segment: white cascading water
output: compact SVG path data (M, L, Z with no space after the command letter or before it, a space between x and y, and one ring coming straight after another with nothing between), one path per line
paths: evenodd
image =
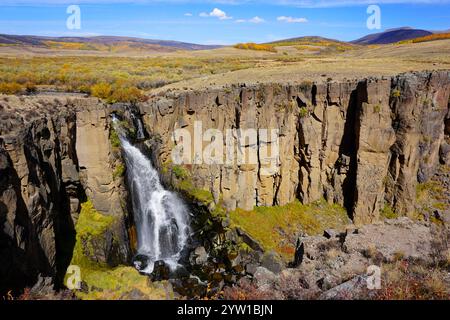
M149 274L153 271L154 263L161 260L165 262L172 270L176 269L182 251L186 244L189 233L189 213L186 207L179 197L174 193L164 189L160 182L158 173L153 167L151 162L139 149L134 146L121 134L120 137L127 169L127 174L132 202L135 223L137 230L138 246L137 251L137 255L142 255L148 257L148 264L144 269L138 268L141 272Z
M131 117L136 126L136 138L139 140L141 140L145 138L145 136L143 126L141 119L137 118L133 113L129 113L131 114Z

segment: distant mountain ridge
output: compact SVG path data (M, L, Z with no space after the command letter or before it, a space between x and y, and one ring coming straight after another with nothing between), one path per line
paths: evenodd
M311 44L323 42L352 45L392 44L393 43L397 43L401 41L410 40L436 34L448 33L450 30L440 31L432 31L421 29L416 29L409 27L402 27L400 28L388 29L382 32L367 35L359 39L348 42L319 36L304 36L278 40L267 43L272 45L302 43L311 43Z
M224 47L220 45L206 45L170 40L146 39L142 38L121 36L103 36L81 37L75 36L57 37L26 35L18 35L0 34L0 45L23 46L31 46L55 49L83 50L106 51L137 51L144 52L148 51L159 52L172 52L178 50L186 50L190 51L199 50L206 50ZM318 36L308 36L296 37L273 41L265 44L276 46L279 45L301 45L303 44L345 46L350 47L354 45L390 44L397 43L401 41L410 40L436 34L448 33L450 31L432 31L407 27L400 27L402 28L388 29L382 32L367 35L359 39L349 42Z
M409 40L416 38L427 36L433 34L433 32L421 29L415 29L407 27L402 27L404 28L389 29L383 32L368 35L356 40L350 42L356 44L362 45L381 44L387 44L396 43L400 41Z
M310 43L327 42L345 43L344 41L340 41L335 39L327 38L319 36L304 36L300 37L297 37L273 41L266 44L271 44L275 45L281 43L306 42Z
M77 37L53 37L24 35L14 35L0 34L0 44L13 45L49 46L49 42L55 44L62 43L77 43L91 45L116 46L123 44L128 44L131 48L152 49L163 49L167 47L168 51L179 49L184 50L201 50L212 49L222 47L217 45L203 45L178 41L147 39L132 37L110 36Z

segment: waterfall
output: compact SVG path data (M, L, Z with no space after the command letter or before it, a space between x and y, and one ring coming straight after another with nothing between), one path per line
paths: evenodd
M140 261L135 260L135 267L144 273L152 273L155 261L163 260L172 270L177 268L182 251L186 244L189 233L189 213L186 207L179 197L174 193L164 189L160 182L158 172L154 169L150 160L136 147L131 144L121 133L120 137L127 169L127 176L131 197L138 242L137 255L141 257ZM145 263L141 260L145 257Z
M139 140L141 140L145 138L145 136L143 126L141 119L135 116L133 112L130 112L133 123L134 123L137 130L136 133L136 138Z

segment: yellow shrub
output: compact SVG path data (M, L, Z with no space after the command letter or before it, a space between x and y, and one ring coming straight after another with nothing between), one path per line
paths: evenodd
M423 42L434 41L441 40L450 39L450 33L441 33L439 34L434 34L417 38L409 40L404 40L397 43L399 44L420 43Z
M247 50L266 51L272 52L276 52L276 50L273 46L269 45L252 43L239 43L234 46L234 48Z
M15 82L10 83L2 82L0 84L0 93L7 94L16 94L22 92L23 89L21 85Z
M106 99L110 97L111 96L112 88L110 84L106 83L100 83L93 85L90 90L92 96L97 97L102 99Z
M138 88L134 87L116 87L118 88L114 88L111 95L108 99L108 101L112 103L121 102L126 102L135 103L144 99L144 95L142 93Z

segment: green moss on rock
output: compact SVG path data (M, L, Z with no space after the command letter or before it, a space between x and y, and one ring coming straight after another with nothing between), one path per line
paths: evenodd
M172 166L172 172L178 180L179 179L187 179L189 176L189 174L185 168L179 165L176 165Z
M123 164L117 164L113 172L113 179L115 180L124 176L126 169L125 165Z
M120 266L112 268L102 261L97 256L96 248L102 248L106 240L105 233L112 228L116 219L111 216L103 215L95 209L91 201L87 201L81 205L82 208L75 228L77 235L71 265L76 265L80 267L83 290L76 290L75 292L78 298L90 300L95 299L161 299L172 298L170 291L165 283L152 283L148 281L148 277L140 275L139 272L132 267L126 266Z
M81 209L77 223L75 227L76 233L76 243L74 248L72 260L71 264L80 266L82 268L95 268L104 267L107 265L99 262L95 258L96 254L94 248L98 242L104 241L104 233L114 222L114 217L101 214L94 208L91 201L87 201L81 205Z
M110 134L110 142L112 147L115 148L120 148L120 139L118 134L116 130L112 128L111 127Z
M77 296L84 300L97 300L140 299L162 300L167 299L173 299L173 293L170 288L168 282L151 283L148 279L148 277L140 275L138 271L132 267L126 266L121 266L113 269L105 269L91 270L83 276L83 280L89 287L89 292L78 292Z
M163 166L162 171L164 173L171 172L173 177L175 178L174 185L175 188L182 192L188 197L197 202L203 205L207 206L214 202L213 194L210 191L198 188L195 187L192 181L191 174L188 169L182 166L178 165L174 165L169 162Z
M387 204L386 203L380 213L383 218L390 219L395 219L399 216L390 205Z
M322 233L326 229L343 229L351 222L344 208L338 205L334 205L328 204L325 200L321 200L309 205L304 205L297 201L285 206L263 207L257 207L251 211L245 211L240 209L230 212L231 227L239 227L262 245L265 250L274 250L288 260L292 258L295 251L296 238L299 232L302 231L310 235L317 235Z

